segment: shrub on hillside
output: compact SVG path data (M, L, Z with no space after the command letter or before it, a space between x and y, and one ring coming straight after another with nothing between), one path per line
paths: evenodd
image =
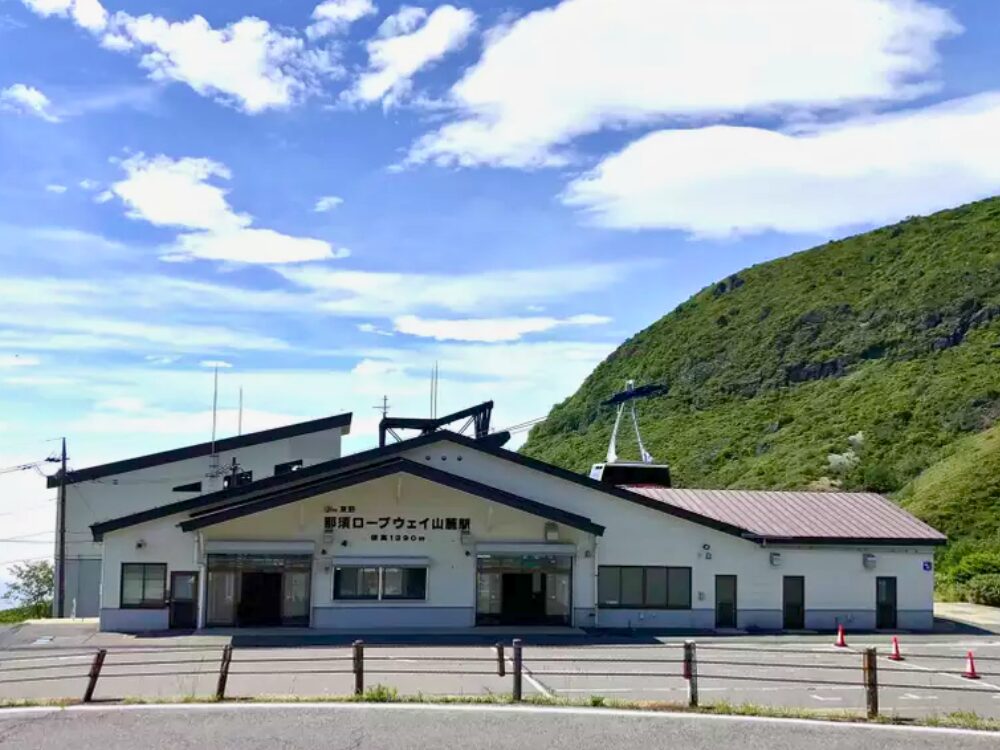
M966 583L964 588L967 599L974 603L1000 607L1000 574L983 574L975 576Z
M987 550L969 553L960 559L950 572L951 580L960 585L965 585L974 578L985 575L1000 575L1000 551L994 550Z

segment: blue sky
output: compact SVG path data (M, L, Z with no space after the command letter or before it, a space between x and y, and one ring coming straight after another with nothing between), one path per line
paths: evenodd
M247 428L255 429L350 409L357 415L349 449L372 444L376 403L387 393L396 415L426 414L429 367L441 362L440 411L494 397L498 427L539 416L568 395L609 351L698 289L743 267L878 225L995 194L1000 183L1000 54L995 43L1000 7L980 0L761 0L757 2L644 0L399 5L367 0L217 2L98 0L0 0L0 468L45 456L67 434L74 466L80 466L206 439L211 425L211 363L221 362L221 433L233 433L238 388L245 388ZM0 536L0 561L45 555L53 505L33 471L0 475Z

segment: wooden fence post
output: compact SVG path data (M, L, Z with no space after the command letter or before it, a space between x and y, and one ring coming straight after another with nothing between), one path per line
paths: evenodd
M353 665L355 680L355 687L354 691L356 696L361 696L364 692L364 650L363 641L358 640L353 643Z
M699 702L698 689L697 661L696 654L696 643L692 640L687 640L684 644L683 676L687 680L688 696L688 705L691 707L697 707Z
M514 639L512 644L513 648L513 685L512 700L515 702L521 702L522 698L522 641L519 639Z
M505 666L505 662L504 645L501 643L497 643L495 647L497 655L497 674L502 677L505 676L506 671Z
M99 649L96 653L89 672L88 679L88 683L83 698L83 702L87 703L91 702L107 653L106 649Z
M232 656L232 645L227 643L223 648L220 664L220 669L217 683L216 696L216 701L221 701L224 699Z
M875 647L868 647L863 653L863 669L864 683L866 695L867 715L869 719L873 719L877 717L879 713L879 704L877 670L877 655Z

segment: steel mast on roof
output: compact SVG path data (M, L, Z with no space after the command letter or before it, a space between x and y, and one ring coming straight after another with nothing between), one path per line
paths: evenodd
M626 382L626 388L602 402L602 406L616 406L616 416L609 444L605 463L594 464L590 473L591 478L619 485L629 485L647 484L670 486L670 473L668 464L656 464L654 458L646 449L642 437L637 415L635 402L640 399L663 395L668 391L668 386L661 384L647 384L636 388L634 379ZM617 437L627 408L635 433L640 456L640 461L620 461L617 449Z

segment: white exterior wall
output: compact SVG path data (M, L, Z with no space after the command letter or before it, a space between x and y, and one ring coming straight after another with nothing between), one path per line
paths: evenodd
M780 629L782 621L782 576L805 575L806 627L829 628L840 622L856 628L874 628L875 577L896 576L900 628L931 629L933 620L933 552L931 548L839 547L790 548L783 546L762 547L746 540L569 482L548 474L511 463L482 452L445 442L407 452L407 457L584 516L607 529L598 542L597 565L658 565L692 567L692 610L643 610L603 609L594 613L595 586L585 586L579 566L574 584L574 602L579 626L595 622L600 627L714 628L715 574L738 575L737 603L740 628ZM861 564L865 552L876 555L876 569L867 571ZM770 565L770 552L782 551L783 565L777 568Z
M95 578L100 569L101 544L93 541L90 525L151 508L194 497L199 493L172 492L174 486L201 481L205 492L221 488L221 479L213 480L218 484L213 488L206 476L210 468L210 456L203 456L68 485L66 500L66 614L87 617L98 615L100 580ZM254 480L272 476L276 464L298 459L306 466L340 457L342 427L240 448L220 453L220 466L226 468L235 457L242 470L252 470Z
M875 626L875 577L890 576L897 578L898 627L908 629L932 628L933 577L931 548L761 546L752 542L474 450L445 442L406 452L407 458L589 518L606 529L603 537L594 536L559 524L560 541L574 545L573 624L583 627L712 629L715 622L715 575L737 575L738 627L774 630L782 627L782 578L787 575L805 576L806 628L827 629L841 623L852 629L869 629ZM396 475L202 529L205 541L309 541L315 544L311 599L313 628L467 626L475 623L475 542L543 542L545 519L407 475ZM187 516L178 516L106 534L102 623L134 617L134 610L105 615L104 610L117 610L119 564L131 561L167 562L170 570L192 570L192 559L198 559L195 533L182 533L175 525ZM596 565L650 565L692 567L692 608L688 610L596 609ZM378 557L428 557L427 601L384 603L333 600L333 568L339 558ZM469 517L472 537L463 544L458 531L427 532L425 542L371 542L372 529L334 532L332 543L323 537L324 508L351 506L367 520L380 517ZM864 553L875 554L875 569L863 568ZM781 566L771 566L771 552L781 552ZM140 537L147 542L139 558L134 544Z

